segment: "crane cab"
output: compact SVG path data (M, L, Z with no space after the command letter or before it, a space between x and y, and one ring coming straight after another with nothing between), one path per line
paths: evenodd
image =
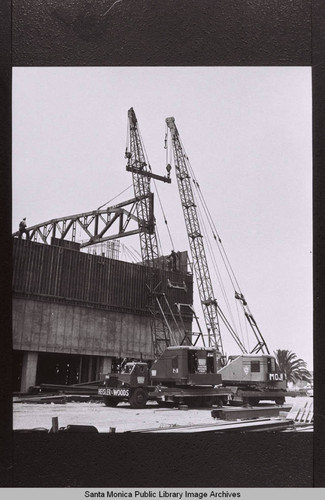
M168 385L207 385L212 386L221 384L221 377L217 372L217 365L216 352L213 348L209 348L192 346L177 346L173 347L168 347L163 353L158 360L156 360L151 369L151 380L153 385L161 384Z
M225 366L217 372L222 376L222 383L225 385L233 385L237 386L248 385L253 386L254 384L260 387L271 389L286 389L286 384L285 375L279 372L275 358L269 355L247 354L237 356L229 356L226 366Z

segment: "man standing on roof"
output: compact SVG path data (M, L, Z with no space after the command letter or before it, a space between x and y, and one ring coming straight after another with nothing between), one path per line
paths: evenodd
M26 222L26 218L23 218L19 225L19 238L22 238L22 235L25 234L26 234L26 239L29 239L29 232L26 228L27 226Z
M170 255L169 258L171 262L171 270L176 271L178 270L177 261L177 256L174 250L172 250Z

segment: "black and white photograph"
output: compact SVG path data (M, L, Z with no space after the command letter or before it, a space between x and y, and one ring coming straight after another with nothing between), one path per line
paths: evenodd
M322 89L310 56L310 41L302 17L308 10L296 0L272 8L267 1L221 4L220 16L213 1L171 3L139 1L137 8L128 1L62 3L23 1L20 7L13 1L11 96L10 262L4 259L4 284L10 274L11 294L2 302L11 325L9 410L13 441L12 486L27 488L67 488L83 497L200 498L219 496L244 496L240 488L303 488L322 485L316 458L320 449L321 394L319 388L321 345L319 338L322 282L315 270L322 260L318 242L322 203L320 173L322 113L314 110Z
M13 68L13 229L14 265L13 284L14 398L13 429L51 428L54 410L61 432L77 425L93 427L99 432L205 432L266 429L313 431L311 180L311 77L309 68Z

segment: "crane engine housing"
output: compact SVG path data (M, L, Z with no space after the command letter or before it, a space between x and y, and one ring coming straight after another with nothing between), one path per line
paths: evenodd
M255 405L261 400L272 400L279 404L285 403L285 396L289 395L286 389L286 379L285 374L281 373L278 368L274 356L263 354L242 354L228 357L227 364L217 372L221 375L223 385L231 388L233 394L232 399Z
M151 381L163 384L186 385L190 386L199 385L217 385L222 383L221 375L217 374L217 368L216 351L212 348L207 348L191 346L173 346L166 349L160 358L155 361L150 371L151 375Z

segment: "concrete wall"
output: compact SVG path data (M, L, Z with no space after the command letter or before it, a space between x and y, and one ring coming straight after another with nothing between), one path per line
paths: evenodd
M15 350L65 353L119 357L139 357L140 352L145 359L153 359L150 325L150 317L123 313L73 305L61 304L24 298L13 298L13 346Z
M55 245L46 245L25 240L13 239L13 349L24 352L21 373L17 374L17 379L22 381L21 390L24 391L35 384L36 377L40 378L37 368L45 363L41 353L70 354L95 357L85 362L82 378L91 379L95 376L92 368L95 362L97 375L111 371L112 358L134 358L153 359L151 328L152 317L148 309L148 269L143 266L83 253L74 248L67 248ZM179 268L172 270L164 266L163 260L157 268L149 272L156 291L165 295L175 315L177 315L176 303L193 303L193 276L187 273L185 252L180 259L183 263ZM173 343L181 343L183 337L174 326ZM186 328L191 332L191 314L184 318ZM165 303L164 310L168 316L169 310ZM88 375L84 373L89 363ZM37 383L46 382L40 379Z

